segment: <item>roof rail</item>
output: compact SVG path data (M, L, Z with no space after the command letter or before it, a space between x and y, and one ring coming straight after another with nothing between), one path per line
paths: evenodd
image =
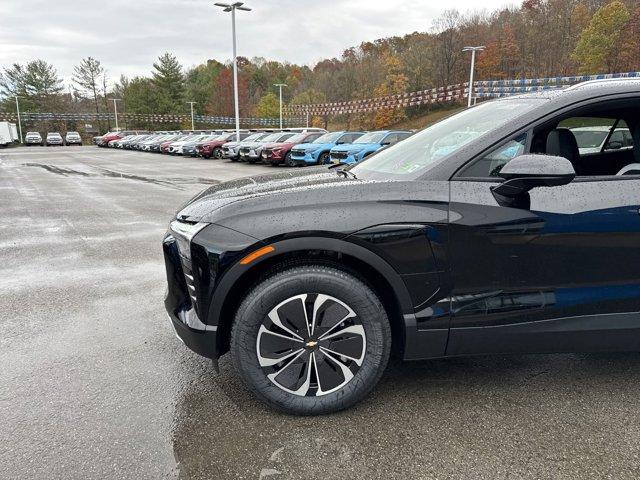
M618 77L616 78L606 78L590 80L584 81L568 87L566 91L570 90L574 90L578 88L592 84L604 83L609 82L633 81L640 82L640 77Z

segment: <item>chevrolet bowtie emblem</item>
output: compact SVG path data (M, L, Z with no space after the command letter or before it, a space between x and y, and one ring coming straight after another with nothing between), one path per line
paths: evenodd
M315 346L319 343L316 341L310 341L306 343L306 346L310 348L316 347Z

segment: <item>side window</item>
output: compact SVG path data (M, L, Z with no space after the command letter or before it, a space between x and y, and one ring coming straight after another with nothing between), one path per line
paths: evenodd
M305 143L309 143L314 141L322 135L321 133L315 133L310 135L305 138Z
M618 150L624 149L628 150L633 148L633 142L632 135L625 121L621 119L621 121L617 123L616 127L604 148L605 151Z
M558 124L558 128L567 128L572 132L578 145L580 155L585 155L599 153L606 149L605 144L611 130L617 124L617 119L613 118L585 117L572 117L562 121ZM625 129L627 124L624 124Z
M341 143L345 144L347 143L351 143L357 138L355 134L345 134L339 138L337 143Z
M399 140L398 134L393 133L388 135L383 139L381 143L385 144L392 145L398 142Z
M473 163L462 172L461 177L480 178L498 177L500 171L504 165L514 158L524 153L527 138L526 134L522 134L517 137L507 142Z

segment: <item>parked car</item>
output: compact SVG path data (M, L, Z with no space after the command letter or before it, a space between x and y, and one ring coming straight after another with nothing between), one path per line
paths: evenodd
M338 145L347 144L351 143L364 134L364 132L340 131L325 134L313 142L298 145L291 150L291 163L299 166L314 165L320 165L327 164L330 159L330 150Z
M640 146L581 155L574 133L559 125L574 118L611 118L631 126L633 139L639 138L640 80L590 81L561 91L527 94L483 102L443 120L357 164L351 166L245 178L209 187L177 212L163 243L168 285L165 305L177 334L193 351L215 360L229 350L237 373L256 395L270 405L292 414L322 414L346 408L364 398L381 378L392 350L405 360L493 354L640 351ZM442 156L443 139L450 150Z
M353 143L338 145L330 150L330 162L335 163L350 164L359 162L368 156L387 146L393 145L411 136L412 132L408 131L376 131L367 133L356 139Z
M26 133L25 138L25 145L28 146L34 145L38 145L42 146L44 142L42 137L40 133L38 132L31 131Z
M324 134L323 132L319 132L311 131L313 132L299 133L282 142L266 144L262 150L261 157L263 162L275 165L284 164L288 166L292 166L296 165L291 160L291 149L298 144L313 142Z
M579 148L580 154L600 153L604 150L628 149L633 147L633 140L631 132L627 127L614 129L610 136L611 126L604 125L600 126L593 126L569 128L575 137Z
M214 136L204 141L199 142L193 146L193 150L189 149L190 155L197 156L207 159L211 158L220 159L222 158L222 149L223 145L236 139L236 132L228 132L220 135ZM243 130L240 134L241 140L248 137L250 133ZM188 154L186 148L183 153L184 155Z
M191 141L184 144L182 151L182 156L194 157L198 157L197 147L206 143L214 140L224 134L211 134L206 136L201 139L196 141Z
M244 142L239 150L239 160L250 163L254 163L261 160L262 148L267 144L284 142L296 134L292 132L277 132L252 142Z
M97 145L103 147L108 147L112 141L121 139L127 136L145 132L141 131L129 130L123 130L125 131L110 132L101 137L98 141Z
M65 138L65 144L68 145L82 145L82 139L79 133L75 131L70 131L66 133Z
M250 143L257 141L266 137L272 134L274 132L255 132L239 142L235 141L229 142L224 144L222 148L222 154L223 158L228 159L235 162L239 160L239 150L245 142Z
M47 134L45 143L47 147L56 145L61 146L65 145L64 144L64 140L59 132L49 132Z
M185 137L181 140L171 143L167 149L167 153L177 155L182 155L184 145L191 142L198 142L211 137L210 133L206 134L195 134L189 135Z

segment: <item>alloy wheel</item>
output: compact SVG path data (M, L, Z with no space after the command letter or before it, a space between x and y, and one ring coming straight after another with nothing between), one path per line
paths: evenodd
M356 313L342 301L332 296L314 293L297 295L289 298L280 303L269 312L260 326L256 342L256 348L259 365L269 380L280 389L292 394L309 397L325 395L337 391L351 381L362 365L366 350L366 335L362 324Z

